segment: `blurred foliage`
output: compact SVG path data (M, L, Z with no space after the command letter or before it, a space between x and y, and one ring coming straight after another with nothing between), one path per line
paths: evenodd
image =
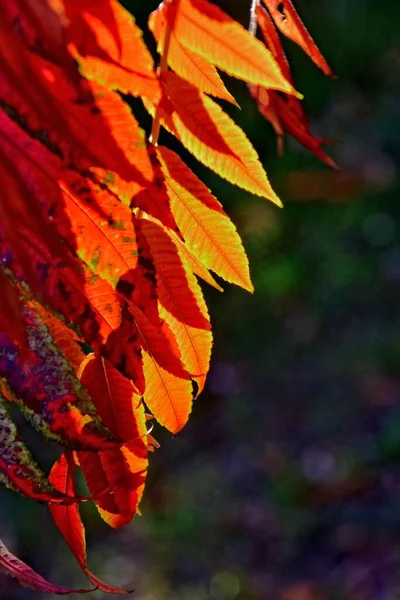
M400 594L400 249L399 245L400 79L400 46L396 1L350 0L296 2L298 10L338 76L336 81L327 80L290 41L286 45L298 88L304 95L314 134L337 140L330 151L344 171L333 174L295 143L287 139L285 156L279 160L273 133L248 96L245 86L233 81L228 83L243 109L228 109L254 143L285 206L281 211L217 179L182 151L184 156L217 195L235 221L247 247L256 291L253 296L227 286L224 294L206 289L215 331L213 366L206 391L196 403L192 421L175 439L157 429L156 434L164 449L154 456L142 508L143 516L120 533L108 530L89 506L85 507L91 568L111 583L136 587L135 600L366 600L392 600ZM23 558L58 584L83 585L78 569L47 514L46 508L1 490L1 538ZM36 593L22 589L0 575L0 600L44 600ZM249 0L221 1L221 6L245 25L248 18ZM157 5L153 0L141 3L125 0L143 28L148 11ZM37 455L45 461L52 450L36 442ZM160 141L178 149L177 143L164 132ZM134 106L149 127L149 120L136 100ZM144 38L155 48L147 31ZM102 598L100 592L86 598Z

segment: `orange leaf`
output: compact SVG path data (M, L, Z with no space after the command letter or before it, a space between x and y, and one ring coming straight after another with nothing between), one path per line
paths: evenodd
M289 65L282 45L279 36L278 32L270 15L259 3L256 7L256 13L258 25L261 31L265 44L272 54L280 67L281 70L287 80L292 83L292 77Z
M187 423L192 406L192 385L189 378L181 378L171 373L161 366L147 350L143 348L143 365L146 384L146 389L144 397L146 404L160 423L173 433L177 433Z
M80 380L90 394L99 415L110 431L118 438L126 442L119 447L99 452L98 458L93 459L85 453L77 453L78 459L82 467L92 494L96 496L106 483L110 490L108 494L101 494L96 501L102 517L114 527L119 527L129 522L137 511L138 504L143 493L147 467L147 433L143 406L140 397L135 393L131 382L120 374L108 361L99 356L90 355L81 366Z
M183 364L199 387L196 396L203 390L209 369L213 337L210 329L206 328L197 328L182 322L174 315L167 311L164 306L160 305L160 317L164 319L174 336L179 350ZM208 313L201 289L193 275L187 273L191 288L195 295L197 303L201 308L203 316L208 319Z
M174 339L183 364L192 377L198 382L200 390L204 387L205 378L208 371L212 340L211 329L208 314L201 291L194 276L184 268L175 245L170 237L155 223L146 219L142 219L142 229L147 238L156 269L158 295L160 308L160 317L167 323L174 335Z
M173 351L169 342L160 330L159 326L155 326L133 302L128 303L130 313L133 317L142 348L142 352L145 351L153 358L154 362L171 373L176 377L187 379L188 375L182 364L180 359Z
M290 93L296 93L292 86L283 76L271 54L260 41L255 38L242 26L225 13L217 6L205 0L178 0L167 5L166 16L170 27L176 38L181 44L207 61L225 71L229 74L245 81Z
M159 84L153 68L152 58L143 41L141 31L135 24L133 16L127 11L115 0L69 0L64 2L66 16L69 20L68 35L69 42L68 47L73 57L77 59L80 66L81 73L88 79L93 79L104 85L109 89L117 89L124 93L130 93L135 96L147 96L154 102L158 101L160 94Z
M186 244L176 237L173 238L175 242L182 261L189 270L196 275L202 279L210 285L222 293L224 291L222 287L216 282L209 271L189 249Z
M281 202L273 191L262 166L254 149L244 133L213 100L182 79L172 72L163 73L162 81L167 95L158 108L163 126L178 138L187 149L201 162L232 183L253 193L267 198L281 206ZM150 113L154 115L154 107L149 106ZM186 102L181 103L184 97Z
M235 100L225 87L215 67L205 59L186 48L172 33L171 37L169 41L167 58L169 66L181 77L194 85L201 91L226 100L234 104L237 104ZM150 14L149 21L149 28L152 32L157 42L157 51L162 55L164 51L164 44L166 24L165 13L165 4L162 4L157 10Z
M108 492L110 485L103 467L99 453L89 452L80 452L75 453L75 458L77 463L81 468L91 494L96 500L96 506L101 517L108 525L114 528L119 528L129 523L133 517L129 514L122 514L117 506L114 494Z
M321 53L299 16L290 0L262 0L269 11L276 25L281 32L299 45L317 66L328 76L335 77L327 62ZM254 82L259 84L262 82Z
M204 265L229 282L235 283L252 293L253 289L250 279L248 261L239 236L234 225L223 210L221 205L208 189L183 162L177 154L166 148L161 146L156 149L163 168L168 193L171 200L171 206L175 219L189 249Z
M165 308L169 312L182 322L198 328L210 328L208 321L202 314L198 306L193 292L190 287L186 272L178 254L177 247L167 233L154 221L144 217L141 221L141 228L146 237L155 266L157 282L157 293L159 301Z
M82 363L78 374L82 383L88 391L100 417L109 430L115 437L125 441L137 440L138 447L146 448L146 429L143 408L139 397L134 391L131 381L124 377L112 366L108 360L92 353Z

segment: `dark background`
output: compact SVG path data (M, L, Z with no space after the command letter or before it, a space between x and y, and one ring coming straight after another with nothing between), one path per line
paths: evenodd
M249 256L256 291L253 296L226 284L224 294L206 289L215 335L212 369L206 390L195 405L190 423L175 439L157 428L155 434L163 446L153 457L141 512L130 527L115 532L105 526L91 507L85 507L90 568L110 583L136 587L135 600L301 600L346 599L397 600L400 596L400 313L399 182L400 138L400 38L398 30L398 3L394 0L296 0L297 9L339 78L335 81L325 78L292 42L285 44L315 134L338 140L330 152L344 170L334 174L293 141L287 141L285 157L278 159L272 128L259 116L242 83L226 79L243 110L226 107L251 138L285 207L283 211L220 180L181 151L182 156L211 187L237 225ZM85 586L84 578L48 515L46 508L2 490L0 494L1 537L16 553L53 581L68 586ZM44 600L40 594L19 588L12 580L0 575L0 600ZM247 25L250 0L220 2L231 15ZM126 2L142 25L156 1ZM149 121L136 101L133 105L148 131ZM178 149L178 145L164 132L160 141ZM37 453L47 458L43 446L36 445ZM86 598L103 598L100 592Z

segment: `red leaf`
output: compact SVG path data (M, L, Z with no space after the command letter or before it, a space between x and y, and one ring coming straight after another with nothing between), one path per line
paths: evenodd
M43 141L43 131L46 131L45 143L69 166L73 164L80 172L89 170L96 175L99 182L105 184L129 204L131 196L147 187L154 177L144 141L145 134L140 128L129 107L116 93L108 91L105 87L95 82L89 82L78 76L72 79L60 66L28 50L10 25L0 21L0 32L3 42L0 51L2 66L0 74L0 100L24 117L30 130ZM36 73L34 80L25 76L26 72Z
M39 316L48 329L53 339L54 344L61 350L75 372L77 371L85 356L78 341L82 341L73 330L68 327L64 322L47 311L38 303L32 300L29 304Z
M62 534L80 566L91 582L97 588L106 593L117 594L125 594L130 592L125 590L111 586L103 582L90 572L87 565L85 532L77 504L68 506L57 506L49 505L50 512L58 528ZM65 452L53 466L50 475L50 480L56 489L65 494L71 495L75 494L74 478L75 464L71 452Z
M317 66L328 76L335 77L326 60L325 60L311 36L308 32L290 0L262 0L269 11L276 25L281 32L298 44Z
M87 593L93 590L73 590L60 587L50 583L19 559L11 553L0 539L0 568L6 573L17 579L20 584L36 591L42 592L47 594L64 595L75 593Z
M81 381L89 393L102 420L113 434L126 443L116 448L100 452L97 459L90 458L87 454L77 453L78 458L92 494L96 496L101 485L107 484L110 493L100 495L96 502L103 518L113 526L118 527L129 522L136 513L143 491L147 468L147 433L143 406L140 398L135 392L131 382L125 378L106 360L101 357L92 355L86 359L81 367Z
M0 392L0 429L1 433L0 448L0 473L2 481L5 485L13 490L30 498L38 501L50 503L72 503L77 500L73 496L68 497L66 493L60 492L53 487L47 478L33 459L28 449L20 436L14 423L9 414L7 406L8 402Z
M160 316L167 323L174 335L173 341L177 344L178 353L186 369L197 382L201 391L204 385L209 366L212 341L211 327L208 314L201 290L192 274L184 268L176 246L166 232L156 223L143 218L140 223L148 241L156 269L158 297L160 306Z
M296 97L285 95L257 86L250 86L250 92L257 102L260 112L272 125L278 137L278 152L283 155L283 137L285 132L290 134L331 168L338 169L337 164L320 148L326 141L313 136L309 130L308 120L301 103ZM280 65L288 80L292 81L290 70L283 48L271 17L267 11L260 6L256 8L258 22L265 41Z

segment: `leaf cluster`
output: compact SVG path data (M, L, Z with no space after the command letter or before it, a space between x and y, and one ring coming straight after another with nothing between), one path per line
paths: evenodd
M83 501L94 501L103 520L116 529L132 521L143 493L149 453L159 446L148 428L152 418L175 434L187 423L195 397L204 389L212 347L210 318L197 277L221 290L215 276L252 292L248 263L239 235L219 201L173 150L158 144L160 128L167 130L202 163L233 184L280 205L254 149L244 133L213 98L237 104L220 78L219 69L246 82L261 111L281 138L285 130L296 137L326 163L335 165L311 134L275 28L298 43L326 74L332 74L290 3L267 0L254 13L265 41L259 40L209 0L165 0L148 19L161 59L157 69L132 16L115 0L7 0L0 5L0 223L0 281L2 289L0 319L0 478L9 488L45 504L93 587L111 593L125 593L99 580L88 568L84 528L78 508ZM9 414L12 402L43 436L58 443L63 452L48 476L36 464ZM70 593L45 581L0 544L0 566L25 585L54 594ZM146 136L121 94L130 94L141 99L153 119L151 135ZM75 487L75 471L80 468L91 492L88 498L79 496Z

